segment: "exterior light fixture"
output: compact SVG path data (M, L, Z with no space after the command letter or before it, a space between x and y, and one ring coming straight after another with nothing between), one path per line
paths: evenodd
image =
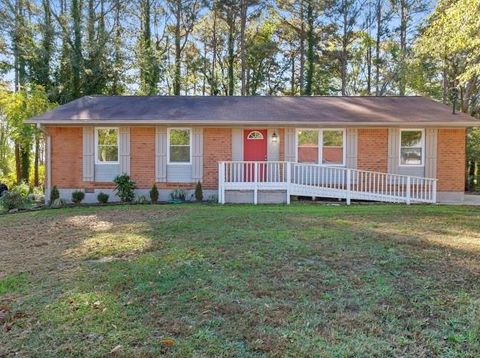
M272 135L272 141L273 143L277 143L278 141L278 136L275 130Z

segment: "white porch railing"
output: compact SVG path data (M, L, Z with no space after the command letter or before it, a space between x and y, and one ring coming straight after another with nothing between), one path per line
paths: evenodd
M253 190L255 205L258 201L258 191L285 190L288 204L292 195L346 199L348 205L352 200L365 200L400 203L436 203L436 179L394 174L320 165L277 161L259 162L237 161L219 162L219 203L225 203L225 190Z

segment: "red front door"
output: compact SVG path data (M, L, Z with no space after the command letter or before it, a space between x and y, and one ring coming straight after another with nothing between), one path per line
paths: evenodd
M267 130L263 129L264 130L244 129L244 161L267 161ZM254 181L255 177L255 167L254 163L246 163L244 166L244 170L245 180L249 182ZM265 175L265 165L260 163L257 167L257 180L264 181Z
M244 161L267 161L267 129L258 130L250 129L244 129Z

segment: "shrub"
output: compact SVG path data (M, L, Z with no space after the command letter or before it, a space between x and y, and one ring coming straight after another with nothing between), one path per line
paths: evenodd
M103 204L107 203L109 199L109 195L105 193L101 192L97 195L97 199L99 203Z
M62 198L58 198L51 202L51 208L61 208L66 206L66 204L65 200L61 199Z
M51 188L50 198L50 202L52 203L57 199L59 199L60 195L58 190L56 186L53 186L52 190Z
M176 189L170 193L170 195L171 199L175 201L175 200L184 201L185 201L186 197L186 193L185 190L181 189Z
M196 201L200 202L203 201L203 194L202 185L200 181L198 181L195 188L195 197Z
M13 191L19 193L23 198L27 198L30 192L30 188L28 184L24 182L23 182L13 187L11 191Z
M76 204L80 204L83 200L85 197L85 193L81 191L75 191L73 192L72 193L72 202Z
M116 185L115 190L117 195L122 202L132 202L135 197L134 190L136 189L136 185L127 174L122 174L124 175L118 176L113 180Z
M15 191L7 191L9 192L4 192L0 198L0 205L6 210L20 209L26 207L28 203L28 199L27 198L22 196L19 192Z
M146 196L145 195L141 195L137 198L136 203L139 204L145 204L149 203L149 202Z
M152 204L157 203L159 198L159 193L157 188L155 184L154 183L150 191L150 197Z
M2 196L3 192L9 191L8 190L8 186L5 184L0 182L0 197Z

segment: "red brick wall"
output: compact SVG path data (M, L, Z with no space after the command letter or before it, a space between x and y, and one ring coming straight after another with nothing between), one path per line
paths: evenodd
M232 132L230 128L205 128L203 132L204 154L203 189L216 189L218 185L218 161L227 161L232 160Z
M131 157L130 161L131 175L132 179L135 181L138 188L150 188L155 181L155 128L141 127L131 127L130 132L130 143Z
M83 159L83 129L80 127L51 127L47 129L51 136L51 164L52 186L56 185L59 189L64 188L81 188L83 185L82 179L83 179L82 167Z
M108 183L83 183L82 178L82 152L83 148L82 133L82 127L51 127L47 129L51 135L52 184L60 188L108 188L113 186ZM439 129L438 138L438 191L463 191L465 175L465 129ZM131 127L131 173L139 188L149 188L155 180L155 128ZM218 161L225 160L231 160L231 128L204 128L204 189L213 189L217 187L218 179ZM358 129L358 169L387 172L388 143L388 129ZM158 183L159 188L172 188L181 187L186 189L193 188L195 184L185 183ZM280 144L280 159L284 161L284 148L285 144L284 129L279 129Z
M388 129L369 129L364 128L362 129L358 129L358 140L357 167L361 170L369 170L374 171L387 172L388 168Z
M437 175L438 180L437 187L437 191L456 191L463 192L465 183L465 129L439 129L438 136Z

